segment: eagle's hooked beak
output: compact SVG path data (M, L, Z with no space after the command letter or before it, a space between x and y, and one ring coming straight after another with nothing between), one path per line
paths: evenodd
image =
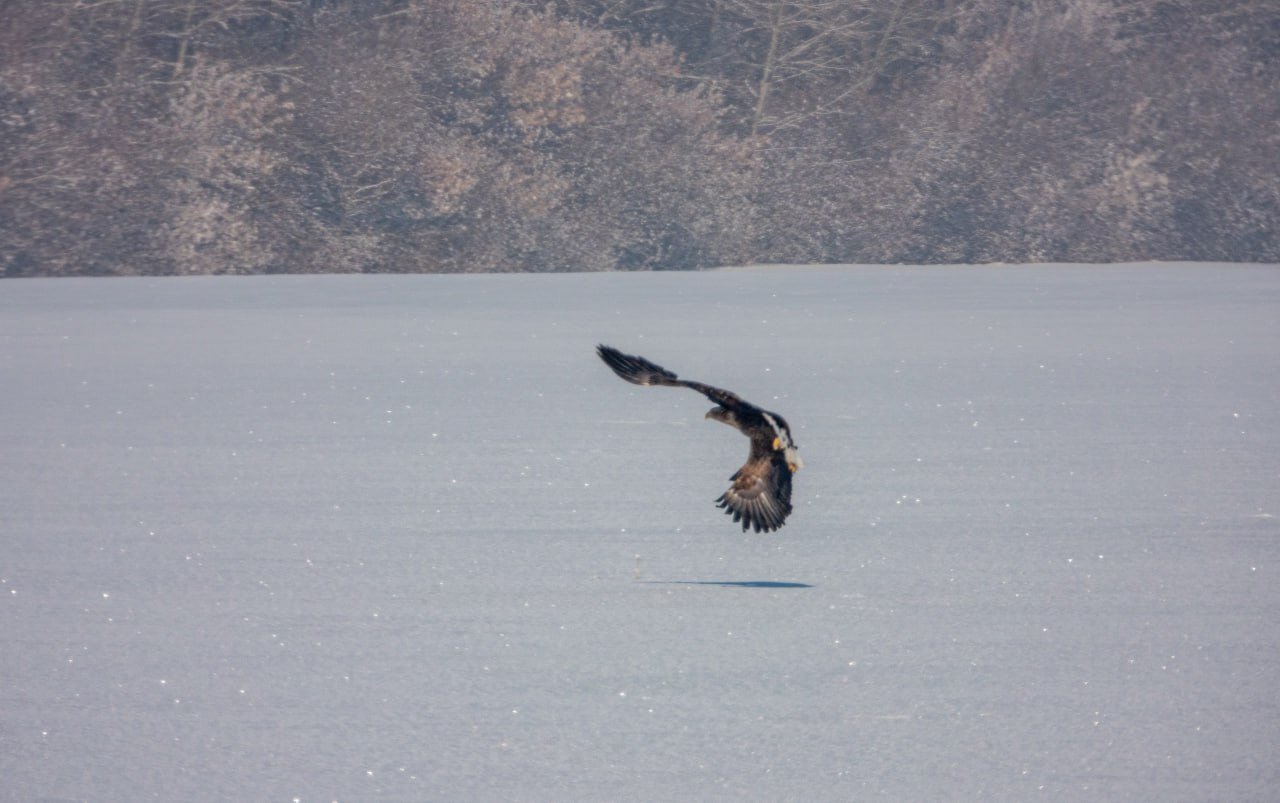
M782 443L780 437L775 437L773 441L772 446L773 450L778 450L782 449Z

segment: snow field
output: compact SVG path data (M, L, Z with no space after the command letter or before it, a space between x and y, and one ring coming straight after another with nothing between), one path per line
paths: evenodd
M957 268L775 267L673 274L28 280L0 283L0 738L0 800L1263 800L1280 795L1280 627L1280 273L1273 266L1147 265ZM702 417L711 404L692 391L628 386L592 354L600 341L785 414L805 460L788 525L768 536L741 533L713 504L748 449L743 437Z

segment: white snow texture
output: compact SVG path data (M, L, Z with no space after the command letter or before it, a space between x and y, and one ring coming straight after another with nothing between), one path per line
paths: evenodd
M12 280L0 289L0 799L120 801L615 800L1277 800L1280 792L1280 271L1274 265L1148 265L995 267L777 267L657 274ZM747 454L746 438L703 417L711 402L689 390L624 384L593 353L602 341L786 415L807 467L795 477L795 514L776 534L745 534L712 504Z

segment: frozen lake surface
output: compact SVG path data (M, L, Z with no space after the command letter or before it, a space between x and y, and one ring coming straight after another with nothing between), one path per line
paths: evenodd
M20 280L0 284L0 800L112 800L1277 800L1280 792L1280 271L1274 266L1128 265L959 268L782 267L671 274ZM777 534L744 534L712 504L748 450L743 436L702 417L711 403L688 390L623 384L592 353L600 341L785 414L804 457L790 521Z

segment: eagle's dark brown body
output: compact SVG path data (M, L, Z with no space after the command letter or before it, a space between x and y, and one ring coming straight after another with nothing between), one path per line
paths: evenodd
M715 501L745 529L768 532L781 527L791 512L792 474L802 466L788 425L783 417L746 402L733 393L697 382L682 380L676 374L641 357L628 355L608 346L599 345L596 350L602 360L620 377L635 384L687 387L703 394L717 404L705 416L734 427L747 436L751 442L748 460L731 478L731 487Z

